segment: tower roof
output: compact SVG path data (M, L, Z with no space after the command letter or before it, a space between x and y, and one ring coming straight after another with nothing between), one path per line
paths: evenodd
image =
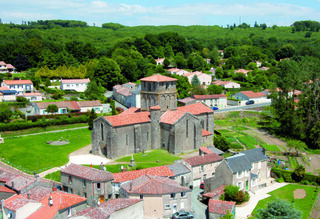
M156 82L164 82L177 81L177 79L165 76L158 74L157 74L144 78L140 79L140 81Z

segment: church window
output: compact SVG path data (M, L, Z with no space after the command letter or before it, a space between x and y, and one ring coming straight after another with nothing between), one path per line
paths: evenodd
M128 134L126 134L126 145L128 145Z
M204 129L204 121L202 119L201 122L202 129Z
M188 137L188 129L189 123L188 125L189 121L187 119L186 121L186 137Z
M149 132L147 130L147 141L149 141Z
M104 130L103 123L101 123L101 124L101 139L104 140L104 131L103 128Z

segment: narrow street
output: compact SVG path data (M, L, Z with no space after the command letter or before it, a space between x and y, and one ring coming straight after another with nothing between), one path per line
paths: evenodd
M207 210L207 206L202 203L198 200L198 197L203 190L198 187L194 188L193 187L192 196L192 208L194 216L195 219L204 219L208 218L206 214Z

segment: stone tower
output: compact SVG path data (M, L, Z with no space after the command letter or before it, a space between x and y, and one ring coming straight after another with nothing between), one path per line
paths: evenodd
M149 108L150 112L151 128L151 147L152 149L156 149L160 148L160 144L161 140L160 141L161 135L160 121L161 115L161 107L159 106L154 106Z
M162 112L169 110L177 110L177 104L176 79L158 74L147 77L140 80L141 82L141 111L148 111L151 107L156 106L160 106Z

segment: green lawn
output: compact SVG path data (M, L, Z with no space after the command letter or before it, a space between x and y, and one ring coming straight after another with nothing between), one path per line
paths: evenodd
M257 139L249 135L243 135L236 138L241 142L241 143L247 147L247 149L253 149L256 147L254 146L258 144Z
M51 173L45 176L44 178L59 182L61 182L61 171L57 171L52 173Z
M316 187L312 186L307 186L295 184L290 184L269 193L271 196L265 199L259 201L255 209L253 210L252 215L256 214L258 210L266 207L268 203L278 198L282 200L285 200L293 204L294 204L295 208L296 208L302 212L302 217L303 219L307 219L311 211L316 198L319 191ZM293 192L297 189L304 189L306 192L306 197L302 199L294 199L294 195Z
M260 146L264 148L268 151L281 151L278 147L277 145L263 145L263 144Z
M39 173L51 168L64 165L68 162L68 154L91 143L91 132L87 129L80 129L76 130L72 130L56 133L45 133L38 135L29 136L5 139L5 143L0 145L0 156L2 160L10 165L15 167L25 172L30 173L36 172ZM63 139L67 139L71 142L65 145L57 146L46 144L47 141L55 141L60 139L62 137Z

